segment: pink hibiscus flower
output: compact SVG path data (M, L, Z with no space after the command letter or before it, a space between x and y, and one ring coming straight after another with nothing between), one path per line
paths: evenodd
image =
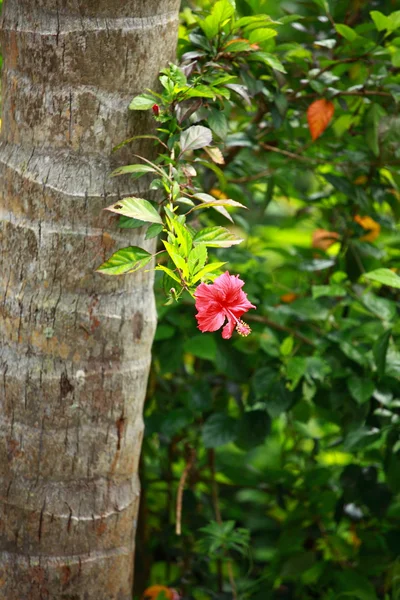
M229 272L226 272L215 279L212 284L201 283L197 288L195 294L197 312L196 317L198 324L198 328L203 332L212 332L217 330L228 320L222 331L222 337L225 339L230 339L235 328L240 335L245 336L249 335L251 331L250 327L239 318L250 309L256 307L249 302L246 293L241 289L245 283L237 276L230 275Z

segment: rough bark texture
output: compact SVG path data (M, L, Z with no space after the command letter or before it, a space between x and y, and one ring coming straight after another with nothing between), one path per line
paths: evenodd
M3 74L3 122L0 147L0 597L5 600L127 600L131 598L135 522L139 497L137 469L143 431L142 412L155 320L151 275L142 272L121 278L105 278L93 270L117 248L131 244L149 246L141 233L120 230L103 208L125 193L143 193L147 183L126 183L108 178L112 168L129 160L129 149L112 156L111 147L130 136L150 130L149 115L128 113L127 106L133 95L156 85L158 70L174 57L179 0L4 0L2 42L5 64ZM149 146L138 144L134 151L150 154Z

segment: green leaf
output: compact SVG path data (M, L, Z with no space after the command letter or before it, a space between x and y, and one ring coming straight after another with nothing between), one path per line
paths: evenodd
M218 200L213 197L206 194L199 193L194 195L195 198L201 200L202 204L197 205L192 208L190 212L201 209L206 208L220 206L229 206L233 207L248 208L240 203L234 200L230 199L220 199ZM206 197L211 198L209 201Z
M268 66L277 71L284 73L286 73L285 69L281 62L273 55L269 53L265 52L258 51L251 54L248 60L253 60L263 62Z
M133 218L128 217L121 215L119 219L119 227L123 229L134 229L138 228L143 227L146 225L143 221Z
M371 10L370 15L378 31L382 31L390 28L390 19L382 13L379 11L372 11Z
M215 337L210 335L199 334L187 340L184 345L184 350L189 353L199 358L207 360L214 361L216 357L217 346L216 344Z
M289 356L292 352L294 344L294 340L292 336L287 336L282 342L280 346L280 352L282 356Z
M367 292L360 298L365 307L369 309L372 313L376 314L379 318L390 321L396 318L397 314L397 308L395 303L385 298L382 298L371 292Z
M347 382L349 390L353 398L361 405L368 401L371 397L374 391L375 387L374 383L370 379L362 378L355 376L350 377Z
M111 176L118 176L126 174L139 174L154 173L158 173L155 169L149 165L136 164L134 165L128 165L120 167L114 170L111 174Z
M178 275L171 269L162 265L157 265L155 269L155 270L159 270L162 271L168 275L168 276L179 284L181 284L181 281Z
M123 248L114 253L110 258L99 267L98 267L97 272L103 273L109 275L117 275L134 272L148 264L152 260L152 255L142 248L134 246L128 246L130 247Z
M336 31L343 37L347 40L351 42L355 40L358 36L356 32L350 27L344 24L335 24Z
M392 331L388 330L383 333L376 341L373 347L373 354L379 377L383 377L385 373L387 352Z
M247 27L251 25L258 27L268 26L273 24L280 25L280 21L273 21L269 15L263 14L258 14L256 15L243 17L234 22L232 28L234 30L241 28Z
M183 257L179 254L178 249L171 244L165 240L162 240L165 247L171 259L177 268L182 272L184 277L187 278L189 277L189 272L188 265Z
M203 269L205 264L207 260L207 251L205 245L201 245L194 248L190 253L188 259L189 274L192 277L198 273L202 269Z
M181 223L175 218L172 223L178 243L180 246L182 255L187 258L192 248L192 237L187 227Z
M223 51L227 53L243 52L252 50L250 43L246 40L231 40L224 46Z
M260 445L264 443L267 435L269 434L271 426L271 420L266 410L254 409L244 412L242 415L239 422L238 435L236 443L239 447L248 450Z
M307 361L305 357L299 357L295 356L293 357L289 357L286 362L286 375L287 379L291 382L290 389L293 391L297 386L302 378L306 374L307 368Z
M250 43L253 44L261 43L276 36L277 35L277 31L273 29L265 28L254 29L250 34L248 39Z
M221 28L225 23L234 13L234 5L228 0L220 0L215 3L212 9L211 14L204 19L199 19L199 25L204 32L208 39L214 38L219 32Z
M329 12L329 7L328 0L313 0L314 3L324 10L324 12L328 14Z
M222 139L226 139L225 138L228 132L228 123L227 119L225 115L222 111L212 108L208 114L207 120L208 124L212 130L216 135Z
M379 125L382 117L386 115L386 112L378 103L373 103L366 116L365 122L366 124L366 132L365 134L367 143L370 148L375 155L375 156L379 156L380 151L379 146Z
M162 219L157 211L150 202L144 199L133 197L128 197L109 206L105 210L146 222L157 223L162 224Z
M113 148L113 152L117 151L117 150L126 145L133 142L134 141L140 139L152 139L165 146L165 145L157 136L153 135L145 134L147 135L140 135L134 136L125 140Z
M200 149L204 147L212 144L212 134L211 130L205 127L197 125L194 125L185 130L181 132L180 137L180 141L181 153L197 149Z
M129 106L129 109L134 110L147 110L151 108L155 103L155 98L149 95L143 94L142 95L136 96L131 102Z
M317 299L317 298L325 296L332 297L344 297L347 293L345 289L339 285L313 285L312 288L312 295L313 299Z
M192 278L191 283L191 284L195 284L207 275L209 275L217 271L223 266L227 263L224 262L213 262L215 263L210 263L208 264L202 269Z
M238 432L238 421L227 415L221 413L217 413L210 416L203 425L202 432L203 443L206 448L215 448L229 443L235 440Z
M400 288L400 277L395 274L394 272L389 269L385 268L380 268L373 271L364 274L364 277L370 280L375 281L384 285L387 285L396 288Z
M151 239L158 236L162 231L164 227L162 224L153 223L153 224L148 227L146 234L145 239Z
M216 226L214 227L208 227L203 229L196 234L193 239L193 243L196 245L202 244L208 247L220 247L227 248L240 243L244 240L239 238L238 238L226 228Z

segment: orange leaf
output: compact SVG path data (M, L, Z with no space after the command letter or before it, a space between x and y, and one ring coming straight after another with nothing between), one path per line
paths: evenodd
M145 590L142 597L142 600L180 600L181 598L180 594L174 589L161 585L152 585Z
M331 246L338 240L340 236L337 232L320 229L315 229L312 235L312 247L315 248L320 249L325 251Z
M290 292L281 296L280 299L283 303L291 303L298 298L297 294Z
M364 216L356 215L353 220L358 223L363 229L367 231L367 234L361 237L360 236L360 241L367 241L372 242L379 236L381 228L379 223L378 223L368 216Z
M142 599L145 600L156 600L160 597L164 600L172 600L173 596L173 593L171 589L165 586L161 585L153 585L145 590Z
M309 128L313 141L315 141L325 130L328 126L334 114L334 104L326 99L319 99L312 103L308 108L307 113L307 117Z

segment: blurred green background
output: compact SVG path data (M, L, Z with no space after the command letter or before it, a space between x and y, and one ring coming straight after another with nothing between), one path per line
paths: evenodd
M154 583L176 587L188 599L353 599L368 600L400 598L400 492L399 391L400 364L398 311L400 290L370 282L362 274L384 266L395 271L400 267L399 207L400 121L397 108L400 95L400 17L393 2L237 0L239 17L267 14L282 21L277 36L263 40L261 23L239 34L247 40L256 27L259 49L282 62L285 73L238 58L235 69L251 101L223 100L218 108L226 116L219 128L212 119L196 121L212 127L225 156L226 166L199 172L203 187L216 196L223 194L246 205L249 210L235 213L232 230L246 240L239 247L217 251L218 260L227 260L230 272L242 276L250 300L259 308L246 316L254 331L249 338L224 341L219 334L202 334L197 330L192 300L166 307L164 294L157 292L159 321L145 412L146 431L141 468L143 495L139 527L136 577L137 593ZM210 14L214 3L195 0L183 4L179 49L181 56L202 46L199 20ZM307 108L320 97L334 103L334 117L325 132L313 143L307 123ZM179 482L186 466L188 472L183 499L181 537L175 534L176 506ZM209 214L202 218L202 225L225 224L221 217Z

